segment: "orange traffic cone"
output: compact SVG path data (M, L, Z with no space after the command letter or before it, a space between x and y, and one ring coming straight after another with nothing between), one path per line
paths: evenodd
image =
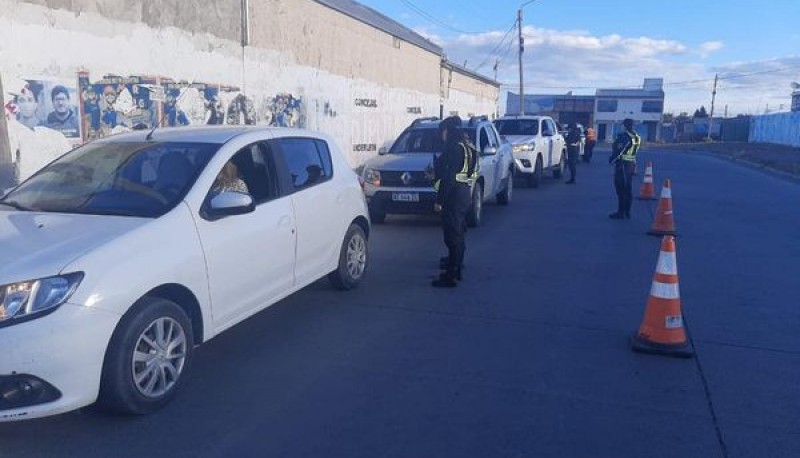
M653 176L653 165L652 161L648 161L642 185L640 189L640 196L637 198L640 200L656 200L655 196L655 192Z
M673 212L671 186L671 182L668 178L664 183L662 190L658 208L652 227L648 232L649 235L661 236L668 235L676 235L676 230Z
M631 340L632 349L636 352L690 358L694 355L684 328L681 307L676 258L675 238L667 235L663 240L658 262L646 308L645 315L638 332Z

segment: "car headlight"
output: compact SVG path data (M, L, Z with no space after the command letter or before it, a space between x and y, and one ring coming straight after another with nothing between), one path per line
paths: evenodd
M526 144L521 144L513 145L513 149L512 149L514 153L527 152L533 151L535 149L535 145L532 143L524 143Z
M4 285L0 286L0 325L11 320L28 318L55 308L67 301L83 278L83 273L74 273L30 281Z
M381 181L381 176L380 171L369 168L366 168L364 171L363 176L365 183L372 185L376 187L380 187Z

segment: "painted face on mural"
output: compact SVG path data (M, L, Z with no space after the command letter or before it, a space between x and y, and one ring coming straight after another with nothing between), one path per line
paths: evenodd
M38 102L32 92L26 92L21 94L16 97L16 102L21 116L27 118L35 117L38 106Z
M55 112L61 115L65 115L70 111L69 100L67 94L62 93L58 93L53 99L53 105Z

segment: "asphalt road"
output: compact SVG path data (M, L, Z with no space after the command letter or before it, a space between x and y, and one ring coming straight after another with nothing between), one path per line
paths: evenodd
M656 181L672 177L679 238L677 244L683 308L698 356L696 361L632 354L627 342L641 320L659 249L659 239L644 235L652 220L647 204L636 201L633 221L610 221L606 215L615 207L609 167L599 162L580 166L576 187L549 179L537 190L518 188L510 207L486 206L485 226L469 232L465 282L456 290L433 290L429 285L444 249L435 219L398 217L374 228L369 279L359 290L340 294L321 282L272 307L200 348L184 391L169 408L146 418L119 418L83 411L34 422L0 425L0 457L408 457L796 457L800 452L800 233L800 186L713 157L643 152L643 159L656 161Z

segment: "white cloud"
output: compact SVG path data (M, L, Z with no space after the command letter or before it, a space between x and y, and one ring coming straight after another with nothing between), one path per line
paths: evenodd
M640 87L645 77L661 77L665 78L666 106L668 111L693 111L701 105L709 106L715 71L724 74L755 72L795 65L799 68L794 75L783 72L759 75L741 79L736 78L721 81L717 101L718 108L728 104L731 113L763 111L765 100L789 99L787 89L791 78L800 79L800 56L754 62L743 62L709 68L704 59L725 46L721 41L710 41L691 46L676 40L647 37L628 37L616 34L598 36L582 30L559 30L525 27L523 31L525 39L525 79L527 93L565 93L573 89L575 93L593 94L595 88ZM497 46L506 34L505 30L497 30L475 35L463 35L451 38L444 38L426 30L418 31L444 48L450 60L460 64L466 61L469 68L491 76L495 59L500 58L498 80L508 84L503 88L516 91L518 76L516 39L506 40L502 46ZM516 37L513 31L508 37Z
M720 41L709 41L702 43L699 47L699 52L702 57L706 57L712 53L720 50L724 47L724 43Z

